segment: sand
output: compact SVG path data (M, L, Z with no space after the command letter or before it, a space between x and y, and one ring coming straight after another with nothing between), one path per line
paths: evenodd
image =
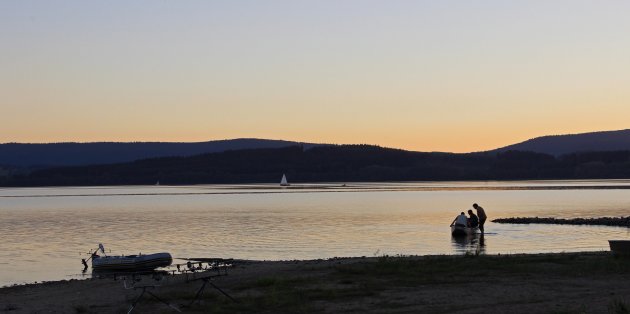
M136 284L159 285L150 291L184 313L225 312L297 313L301 312L344 313L624 313L630 301L630 259L611 256L609 252L583 253L491 256L386 257L274 262L268 261L236 261L226 276L218 277L211 281L239 302L234 302L209 285L198 301L189 306L204 281L187 281L183 275L165 277L158 281L146 277ZM120 278L61 281L0 288L0 313L126 313L142 289L124 289L133 282ZM177 313L173 309L145 294L133 312L138 313Z

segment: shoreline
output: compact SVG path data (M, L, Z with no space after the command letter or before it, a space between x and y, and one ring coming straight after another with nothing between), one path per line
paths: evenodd
M418 259L429 258L468 257L472 256L491 257L516 257L575 254L586 255L614 254L611 250L599 249L601 250L583 251L538 252L512 253L497 253L489 254L470 251L458 254L439 254L411 255L397 254L391 255L359 256L347 256L310 259L265 260L225 258L174 258L172 264L166 269L159 269L168 272L172 272L177 264L182 265L183 269L186 261L201 262L207 262L219 260L233 261L234 266L227 269L239 268L238 266L255 265L289 264L318 263L348 261L354 262L361 261L371 261L376 259L387 258ZM0 292L4 289L31 286L49 285L59 283L79 281L79 282L95 280L100 278L92 272L91 265L85 275L74 277L67 279L37 280L32 282L10 283L0 287ZM123 278L125 273L116 274ZM175 260L181 261L176 263Z
M168 276L157 281L150 278L142 278L139 282L157 286L147 290L184 312L263 312L284 313L307 312L352 312L386 313L395 312L462 313L503 312L516 313L578 311L605 312L611 308L629 306L630 300L623 297L630 295L630 258L618 257L607 251L592 252L524 254L351 257L322 260L273 261L235 260L227 275L213 278L211 282L239 302L233 301L209 285L197 301L190 305L204 280L186 280L185 275ZM67 280L4 287L0 288L0 313L118 313L127 311L142 289L124 289L133 283L120 278ZM164 304L145 294L137 305L137 312L175 312Z

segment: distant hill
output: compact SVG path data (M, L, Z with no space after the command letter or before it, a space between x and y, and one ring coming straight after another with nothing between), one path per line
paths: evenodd
M571 153L582 152L611 151L621 151L630 150L630 129L615 131L606 131L576 134L562 135L545 136L532 139L519 143L500 148L491 152L503 152L512 150L521 151L527 151L547 154L557 156Z
M284 172L291 183L310 182L408 181L463 180L571 179L581 179L630 178L630 151L576 153L555 157L551 155L531 152L508 151L501 153L474 153L464 154L415 152L364 145L331 145L308 148L302 146L292 146L280 148L236 150L185 157L169 157L140 160L127 163L42 169L27 173L0 177L0 186L83 186L106 185L151 185L158 181L162 184L171 185L226 183L278 183Z
M0 166L29 167L76 166L82 165L118 163L150 158L178 156L182 157L231 150L265 148L276 148L297 145L303 145L306 149L319 144L303 143L279 140L274 140L243 138L244 139L221 140L191 143L163 142L126 142L62 143L32 144L14 143L0 144Z
M124 163L144 159L167 157L186 157L212 153L218 153L232 150L255 149L266 149L279 148L298 145L305 149L321 146L326 144L301 143L289 141L246 138L242 139L222 140L192 143L154 142L133 142L129 143L113 142L32 144L12 143L0 144L0 176L9 176L28 173L34 170L53 167L97 165ZM546 136L536 138L490 151L485 153L493 154L514 151L532 152L558 156L579 152L622 151L630 151L630 129L628 130L596 132L579 134Z

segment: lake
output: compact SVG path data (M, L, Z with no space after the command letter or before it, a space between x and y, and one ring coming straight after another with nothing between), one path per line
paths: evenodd
M113 254L134 254L168 251L176 258L205 257L270 260L310 259L357 256L451 254L479 253L483 254L588 251L608 250L607 239L629 239L630 229L621 227L550 225L517 225L491 223L491 219L518 216L570 218L630 215L630 180L589 180L579 181L441 182L315 184L300 184L282 188L275 184L243 185L76 187L44 188L0 188L0 286L28 282L82 278L81 257L101 243ZM459 212L468 210L475 201L485 208L489 218L484 236L465 239L451 239L449 224Z

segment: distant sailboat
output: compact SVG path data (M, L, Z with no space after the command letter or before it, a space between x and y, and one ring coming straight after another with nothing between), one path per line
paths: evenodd
M286 178L286 176L287 175L283 174L280 184L282 186L289 186L289 184Z
M160 185L160 181L158 180L155 185L158 186Z

